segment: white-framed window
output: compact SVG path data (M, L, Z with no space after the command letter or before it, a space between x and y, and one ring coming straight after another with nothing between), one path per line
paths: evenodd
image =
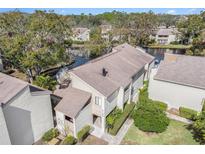
M97 96L95 96L95 104L101 106L101 102L102 102L101 98Z

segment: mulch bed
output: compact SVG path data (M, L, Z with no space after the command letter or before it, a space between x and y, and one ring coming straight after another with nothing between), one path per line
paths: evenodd
M175 108L169 108L171 109L167 110L168 113L179 116L179 110Z

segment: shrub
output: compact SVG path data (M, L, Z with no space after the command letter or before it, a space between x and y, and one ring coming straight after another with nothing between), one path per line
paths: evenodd
M179 111L180 116L191 120L195 120L195 119L197 115L197 111L187 108L183 107L181 107L180 106Z
M193 130L194 137L196 141L200 142L201 144L205 144L205 112L201 112L200 115L199 114L196 118L196 121L192 122L194 123L190 125L192 130Z
M135 126L139 128L140 130L150 132L155 132L160 133L166 130L170 120L169 120L164 112L165 111L163 111L155 106L153 103L147 102L145 103L139 104L137 108L134 112L132 116L133 117Z
M66 137L62 142L61 144L66 145L73 145L77 143L77 139L70 135L66 136Z
M155 106L160 109L164 111L166 111L168 106L166 103L159 101L152 101L152 104L153 102Z
M45 142L47 142L54 138L58 136L59 134L58 130L54 128L53 128L49 130L43 135L42 140Z
M91 129L92 128L88 125L84 127L78 132L77 137L79 141L82 141L88 136Z
M36 77L36 78L33 82L33 84L46 89L51 90L55 90L55 87L57 83L57 81L55 81L52 77L48 76L40 75Z
M113 128L114 124L117 118L118 119L122 114L122 110L118 109L120 108L115 108L106 118L106 124L108 128L108 132L109 130L109 129Z
M126 104L126 105L122 114L116 119L112 128L110 130L109 128L109 133L113 135L116 135L119 130L125 121L129 116L131 112L134 108L135 104L133 103L129 103L131 104Z

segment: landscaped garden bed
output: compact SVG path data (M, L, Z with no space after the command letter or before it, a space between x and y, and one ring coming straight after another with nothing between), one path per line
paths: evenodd
M112 135L116 135L119 130L123 124L130 115L133 109L134 109L135 103L129 103L131 104L126 104L124 108L123 112L120 110L116 108L113 112L110 113L110 116L109 114L106 120L108 128L108 132Z
M156 144L161 145L192 145L199 144L199 142L196 142L193 137L192 133L187 129L187 124L173 120L170 120L170 123L166 131L165 131L161 133L155 133L145 132L140 130L133 124L128 131L123 140L121 144L136 144L153 145L151 144L158 145Z

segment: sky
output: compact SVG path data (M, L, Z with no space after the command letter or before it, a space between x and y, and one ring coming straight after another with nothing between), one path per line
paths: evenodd
M147 12L151 10L155 13L164 13L178 15L196 14L200 13L200 11L205 10L205 9L201 8L49 8L51 9L45 8L38 8L39 11L40 10L54 10L56 13L64 15L74 14L77 15L82 14L80 13L88 14L90 13L94 15L99 14L106 12L111 12L115 10L118 11L130 13L133 12ZM34 8L18 8L19 11L24 12L31 13L35 11L36 10L38 10ZM6 12L16 10L13 8L0 8L0 12Z

